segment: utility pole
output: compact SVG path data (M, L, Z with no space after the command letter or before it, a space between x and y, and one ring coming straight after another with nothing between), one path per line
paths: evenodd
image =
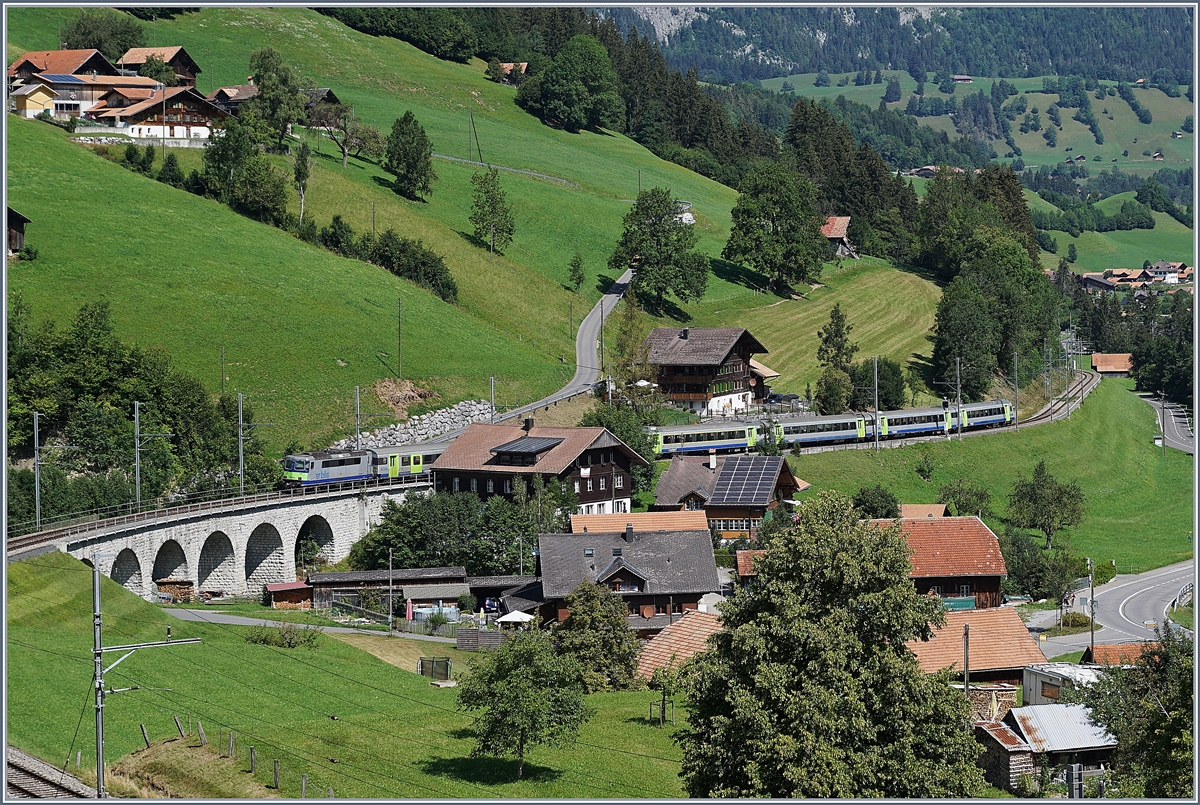
M874 355L873 360L874 388L874 416L875 426L873 427L875 451L878 453L880 449L879 436L879 425L878 378L878 358Z
M355 451L361 450L361 439L360 430L361 422L360 399L360 387L356 385L355 390Z
M243 393L238 393L238 435L239 457L239 494L244 496L244 441L246 428L263 427L273 427L274 423L251 423L249 426L245 425L243 418Z
M167 626L167 640L163 641L104 647L102 641L102 627L101 590L99 558L111 558L112 554L92 554L93 593L94 657L94 669L97 794L98 798L108 798L104 783L104 727L103 712L105 696L140 689L136 687L104 690L104 674L129 657L138 649L200 643L201 638L190 638L172 641L170 631L172 627ZM103 667L103 653L117 651L125 652L119 659L107 668Z
M225 382L226 378L225 365L225 347L222 345L221 352L221 395L225 396Z
M495 379L493 375L490 379L490 403L491 409L490 424L495 424L495 414L496 410L495 405Z
M393 573L392 569L393 549L389 547L388 584L388 626L389 638L393 633L393 614L394 610L393 601Z
M957 404L958 421L957 426L960 443L962 439L963 416L962 411L961 378L961 357L956 357L956 382Z
M1159 392L1160 402L1160 407L1159 411L1160 417L1160 424L1162 455L1165 459L1165 449L1166 445L1165 434L1165 426L1166 416L1164 395L1161 389Z
M969 641L970 624L964 624L963 638L964 654L964 690L969 702L970 688Z
M1094 621L1095 613L1094 568L1094 564L1092 559L1088 556L1087 561L1089 576L1090 595L1089 599L1090 619L1090 645L1093 662L1095 662L1094 655L1094 641L1095 625Z
M135 497L137 512L141 510L140 477L140 453L144 446L150 439L159 437L166 438L174 434L168 433L140 434L140 402L135 401Z
M574 339L573 314L573 300L569 300L569 336Z
M1052 423L1054 419L1053 393L1052 382L1052 365L1047 345L1046 339L1044 338L1043 348L1044 358L1044 365L1046 373L1046 386L1049 402L1050 419Z
M398 308L397 351L397 380L401 380L401 371L402 327L402 299L398 299Z
M602 297L600 304L601 313L600 330L600 372L601 380L605 379L604 341L604 298ZM605 386L605 395L607 395L608 389L607 384Z
M1014 423L1015 429L1019 431L1019 409L1018 405L1019 393L1019 380L1018 353L1014 350L1014 399L1013 403L1014 419Z

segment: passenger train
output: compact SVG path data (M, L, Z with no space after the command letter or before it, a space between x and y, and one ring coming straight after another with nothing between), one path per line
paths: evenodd
M813 417L783 416L775 419L759 421L734 419L689 425L667 426L650 429L657 453L661 455L681 453L706 453L710 450L725 451L752 450L768 439L788 445L811 446L872 441L875 437L875 421L873 412ZM932 407L879 412L878 427L880 440L952 433L958 429L958 410ZM1006 400L993 400L962 405L962 427L965 431L1013 424L1014 418L1011 403Z
M420 474L428 470L428 466L443 453L448 444L419 443L378 449L314 451L288 455L283 460L284 477L283 486L290 488L366 480L396 478L403 476Z

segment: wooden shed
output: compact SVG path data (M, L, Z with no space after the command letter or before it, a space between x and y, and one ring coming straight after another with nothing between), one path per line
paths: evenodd
M273 609L311 609L313 602L313 587L304 581L295 581L265 585Z
M7 206L7 231L8 251L14 253L19 251L24 247L25 229L30 220L12 208Z

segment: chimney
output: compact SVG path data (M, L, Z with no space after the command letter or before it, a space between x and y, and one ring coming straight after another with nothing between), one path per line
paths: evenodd
M624 538L627 543L632 543L634 536L634 531L632 523L627 523Z
M716 467L716 450L710 448L709 453L709 458L708 465L709 469L715 471Z
M534 426L534 419L531 417L526 417L524 420L524 424L523 429L526 433L530 433Z
M686 327L681 330L680 337L683 340L688 340L689 328Z

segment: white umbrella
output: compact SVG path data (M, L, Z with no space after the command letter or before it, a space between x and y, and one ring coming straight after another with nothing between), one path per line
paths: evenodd
M518 611L513 611L497 619L497 623L527 623L535 620L534 616Z

